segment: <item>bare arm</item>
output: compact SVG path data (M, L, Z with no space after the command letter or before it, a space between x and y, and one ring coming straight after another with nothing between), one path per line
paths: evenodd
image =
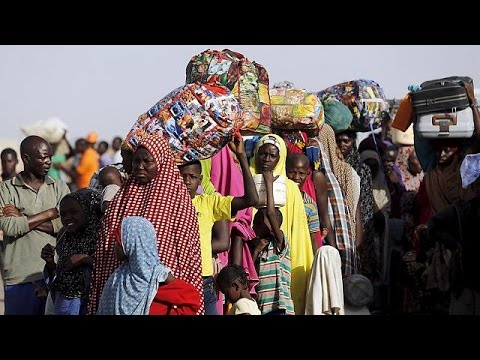
M471 146L468 152L472 153L476 153L480 152L480 114L478 109L478 105L474 93L474 87L473 83L464 83L466 91L470 106L472 108L475 133L475 142Z
M240 235L239 235L234 232L232 232L231 237L231 244L229 254L229 263L241 266L242 265L243 251L243 240Z
M278 222L274 204L273 187L273 175L272 171L264 171L263 175L266 187L267 205L267 216L274 234L277 247L281 252L284 248L284 237Z
M35 227L35 230L38 230L44 232L48 234L53 235L55 234L55 232L52 221L46 221Z
M42 228L50 230L53 235L53 226L50 220L54 220L58 217L58 213L56 209L52 208L31 216L27 216L27 218L30 230L34 229L43 224L47 224Z
M215 256L217 254L228 250L230 246L230 235L229 222L226 220L222 220L214 223L212 229L212 256Z
M13 204L8 204L3 207L2 211L3 217L7 219L10 218L11 222L17 219L14 218L23 218L19 221L25 221L25 218L28 226L28 230L20 232L14 230L15 234L10 234L9 230L6 231L7 235L12 236L18 236L24 233L34 229L46 232L50 234L54 234L53 224L52 226L51 220L58 218L58 213L56 209L52 208L36 214L28 216L23 215Z
M319 232L311 232L310 235L312 246L313 253L316 254L317 249L318 251L318 247L317 234Z
M240 197L236 197L232 200L231 211L231 216L234 217L238 211L256 205L258 202L258 195L255 186L253 178L250 171L247 158L244 150L244 146L243 139L240 134L235 134L234 141L229 142L229 147L236 155L241 167L244 186L244 196Z
M326 236L327 243L332 246L336 247L334 232L332 227L328 213L328 205L327 184L327 180L322 172L318 171L313 173L313 182L314 182L317 205L320 220L322 227L327 229L328 232Z

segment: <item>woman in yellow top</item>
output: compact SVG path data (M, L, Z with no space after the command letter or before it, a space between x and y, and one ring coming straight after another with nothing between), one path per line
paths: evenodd
M297 184L287 178L286 183L286 205L280 208L283 218L283 222L281 228L289 242L291 253L291 292L296 314L303 315L305 307L305 297L308 278L314 258L303 200ZM284 141L277 135L270 134L262 137L259 141L254 151L254 156L250 165L250 169L253 175L259 174L263 171L273 171L275 176L282 175L286 178L286 164L287 150Z

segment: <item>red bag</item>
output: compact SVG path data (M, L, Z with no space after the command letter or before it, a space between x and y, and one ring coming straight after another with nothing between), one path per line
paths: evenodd
M175 279L174 281L166 285L160 286L149 310L149 315L195 315L198 311L200 307L200 295L194 286L180 279Z

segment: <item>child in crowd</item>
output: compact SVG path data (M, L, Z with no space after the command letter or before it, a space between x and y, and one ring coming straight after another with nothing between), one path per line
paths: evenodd
M316 203L306 192L301 190L302 186L305 182L310 174L310 166L309 159L303 154L292 154L287 157L286 164L286 172L289 179L297 183L302 194L302 198L304 203L311 240L313 253L315 254L317 250L322 243L322 235L325 236L326 229L321 233L319 214Z
M143 217L131 216L123 219L120 230L116 237L116 241L114 245L116 256L122 263L109 278L104 286L97 311L97 315L195 315L200 307L200 295L194 286L174 277L170 269L161 262L158 255L156 234L152 223Z
M291 272L290 251L288 242L280 228L283 220L280 210L274 206L273 193L273 175L272 171L264 171L263 175L266 187L267 201L267 207L259 209L254 218L253 223L253 229L257 235L256 239L252 241L252 257L257 265L257 271L259 279L259 284L255 287L258 295L257 302L262 314L277 315L294 315L294 306L292 301L290 288L291 282Z
M247 279L247 275L243 267L238 265L230 265L223 268L216 277L216 282L217 286L222 293L225 294L226 299L233 305L228 315L262 315L255 301L250 294L248 290Z
M123 182L123 179L120 172L116 167L112 166L106 166L99 172L98 177L98 182L102 189L102 197L101 210L104 214L107 208L110 202L118 191Z
M46 263L45 272L46 282L49 286L54 306L54 315L81 315L85 314L93 261L93 256L100 227L100 197L97 192L89 189L83 189L65 196L60 203L60 215L63 226L58 235L56 248L49 244L42 249L41 256ZM53 261L57 250L58 262Z
M212 228L215 222L226 220L232 221L235 217L238 211L255 205L258 201L258 196L245 153L243 140L240 134L236 134L233 141L229 142L229 147L235 154L241 166L244 186L244 196L239 197L227 196L223 196L217 193L209 195L207 194L197 194L197 190L201 183L203 178L201 174L202 170L200 162L196 161L188 163L179 167L185 184L190 194L198 216L200 236L202 263L202 273L204 285L204 293L205 315L218 315L216 304L217 299L214 287L212 256L217 255L212 252ZM219 252L228 250L229 243L224 249L215 249Z

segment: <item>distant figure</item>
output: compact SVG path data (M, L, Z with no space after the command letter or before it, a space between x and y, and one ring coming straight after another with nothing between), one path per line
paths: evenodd
M42 138L37 136L29 136L24 139L20 146L20 153L24 166L24 170L10 180L0 183L0 206L3 216L0 216L0 229L4 234L4 270L5 292L5 314L43 315L47 296L43 273L44 262L40 257L41 250L47 244L55 245L55 236L62 227L61 221L58 217L58 207L63 197L70 192L65 182L51 179L47 174L51 166L52 150L50 144Z
M98 153L93 148L94 143L88 142L84 139L80 139L77 144L78 150L81 155L78 164L75 168L75 171L77 175L76 180L76 185L78 189L87 188L92 177L96 170L98 170L100 165Z
M106 210L110 202L118 191L123 182L122 176L120 172L116 167L112 166L107 166L100 171L98 175L98 181L102 191L101 210L103 214Z
M120 163L122 162L121 147L123 141L122 138L118 137L115 137L112 142L112 147L113 151L112 162L113 164Z
M16 167L18 163L18 159L17 154L12 148L7 148L2 151L0 156L2 169L1 178L2 181L6 181L15 177L17 173L16 172Z
M107 153L109 146L109 145L106 141L102 141L98 144L97 151L100 157L100 167L103 167L112 164L112 157Z

